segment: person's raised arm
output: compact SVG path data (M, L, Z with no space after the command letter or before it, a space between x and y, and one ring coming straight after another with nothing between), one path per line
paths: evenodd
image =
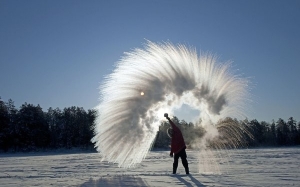
M167 120L168 118L168 120L171 125L173 129L176 129L177 127L171 120L168 116L167 112L166 114L165 112L164 117L166 117Z

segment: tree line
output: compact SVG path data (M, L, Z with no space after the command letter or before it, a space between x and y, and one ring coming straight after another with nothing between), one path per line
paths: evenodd
M68 148L66 149L77 147L86 149L94 146L90 141L90 140L93 135L92 129L96 116L96 112L92 110L85 111L82 107L76 107L74 106L66 108L62 110L58 108L54 109L50 107L45 113L39 105L36 106L32 104L24 103L18 110L14 105L14 103L11 99L7 102L3 102L0 97L0 150L7 151L13 151L17 152L22 151L32 151L49 149Z
M68 149L72 148L93 149L94 145L90 141L93 136L93 131L96 114L96 110L85 110L81 107L67 107L62 110L58 108L54 109L51 106L45 113L40 106L26 103L22 104L18 109L14 106L14 102L10 99L6 102L2 101L0 96L0 151L10 151L14 152L27 151L36 151L52 149ZM269 123L264 121L259 122L255 119L250 121L247 119L240 121L235 119L231 119L252 134L252 138L246 138L244 143L251 147L264 146L283 146L300 145L300 122L298 122L291 116L287 122L280 118L275 122ZM204 128L174 117L172 120L181 130L188 146L192 145L194 141L204 136L205 132ZM170 144L170 138L167 134L167 130L171 125L165 120L159 128L154 145L155 148L167 148Z
M237 119L228 118L224 120L228 121L228 125L233 124L239 127L240 131L243 137L239 140L244 141L243 143L236 147L244 148L242 147L272 147L289 146L293 146L300 145L300 122L298 122L292 117L290 117L287 122L280 118L275 122L273 119L272 123L264 122L266 121L259 122L255 119L250 121L247 119L238 121ZM181 130L184 137L186 143L188 147L192 146L196 139L201 139L207 131L201 126L197 126L192 123L188 123L183 120L180 121L178 118L174 117L172 120ZM155 142L154 147L168 147L170 143L170 139L167 134L167 130L171 125L167 122L162 122ZM226 138L230 139L229 135L227 133ZM217 130L222 128L218 128L218 124L217 123ZM233 148L230 145L229 148ZM234 133L234 130L231 132Z
M255 137L251 140L249 140L249 146L255 147L256 146L291 146L300 145L300 123L299 121L297 125L297 121L292 117L290 117L287 121L287 122L281 118L280 118L275 122L273 119L272 123L264 122L266 121L258 122L256 119L249 121L247 119L241 122L242 124L246 124L249 128L249 130L252 134Z

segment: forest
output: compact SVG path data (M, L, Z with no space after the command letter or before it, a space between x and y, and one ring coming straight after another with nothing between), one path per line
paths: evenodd
M90 141L93 136L93 129L96 117L96 110L85 110L81 107L67 107L63 109L55 108L50 107L45 113L40 105L36 105L25 103L17 109L11 99L6 102L2 101L0 96L0 152L18 152L41 151L46 151L56 149L64 149L79 148L85 150L94 150L94 145ZM234 119L229 119L233 122L238 124L248 130L253 136L245 139L247 147L270 147L291 146L300 145L300 122L297 122L292 116L286 121L280 118L276 121L273 120L271 123L263 121L260 122L255 119L251 120L246 119L241 121ZM191 145L196 138L201 138L205 133L205 129L200 126L180 120L176 116L172 120L181 130L185 139L187 146ZM164 121L159 128L154 144L154 148L169 148L170 140L166 132L170 125L168 122Z

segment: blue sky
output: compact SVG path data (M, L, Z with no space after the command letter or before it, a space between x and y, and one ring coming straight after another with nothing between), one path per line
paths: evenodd
M194 47L199 51L209 51L218 55L221 62L232 60L234 71L244 77L250 78L252 83L251 96L252 103L249 107L249 119L264 120L270 122L279 118L287 119L291 116L300 121L300 7L300 1L296 0L283 1L262 1L256 0L242 1L238 0L234 1L139 1L135 0L123 1L84 1L68 0L60 1L44 0L30 1L2 0L0 4L0 97L5 101L11 98L17 107L26 102L35 105L39 104L46 112L49 107L62 108L72 106L79 106L89 110L99 104L99 86L105 76L112 72L115 64L124 53L138 47L142 47L146 39L155 42L169 41L175 44L179 43Z

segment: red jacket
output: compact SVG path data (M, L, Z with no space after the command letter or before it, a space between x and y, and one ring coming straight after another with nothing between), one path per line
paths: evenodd
M186 146L184 140L184 139L180 130L170 119L168 119L172 127L173 133L171 141L171 154L176 154L180 152L181 150L186 148Z

